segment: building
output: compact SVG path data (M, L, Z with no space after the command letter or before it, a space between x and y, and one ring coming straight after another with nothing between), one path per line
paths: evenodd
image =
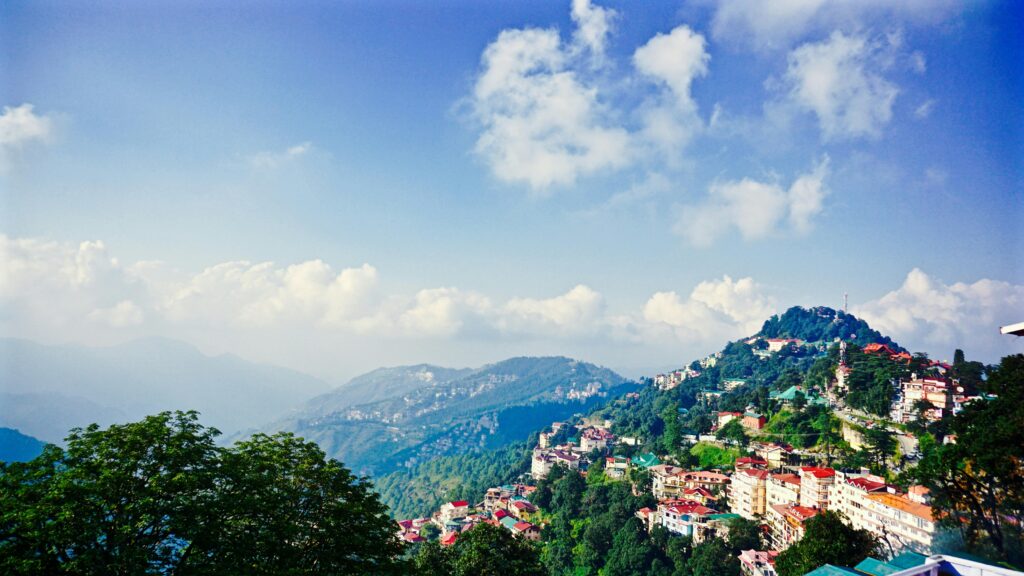
M604 474L609 478L618 479L625 477L629 467L629 459L624 457L614 457L608 456L605 460Z
M448 524L452 522L467 517L469 510L469 502L464 500L444 503L440 508L439 517L442 524Z
M513 524L511 530L517 536L533 541L540 541L540 528L529 522L521 521Z
M685 471L678 467L666 464L659 464L650 467L652 486L652 492L655 498L660 500L662 499L679 497L684 487L680 476Z
M744 413L738 412L722 411L724 412L718 412L717 417L717 428L720 429L725 426L729 422L735 419L742 419Z
M583 452L589 452L593 450L604 450L614 444L615 436L606 430L598 428L588 428L583 431L580 440L580 446Z
M775 551L766 551L744 550L739 556L741 571L745 576L776 576L774 565L779 552Z
M766 508L769 506L793 504L799 504L800 498L801 479L798 475L790 473L783 473L781 474L771 474L766 481Z
M767 467L768 463L765 459L758 457L751 457L742 457L737 459L735 463L735 470L741 470L747 468L756 468L763 469Z
M903 553L886 562L872 558L867 558L853 569L825 564L804 576L842 576L867 574L871 576L931 576L951 574L970 576L1021 576L1022 572L962 558L941 554L929 556Z
M937 377L930 377L918 378L915 373L909 381L900 382L901 392L894 402L891 417L896 422L909 422L917 419L916 405L920 401L927 402L932 407L925 411L924 415L928 420L937 421L947 414L951 414L954 408L953 395L955 385L945 378Z
M731 511L747 519L754 519L765 514L765 488L766 480L769 475L768 471L751 468L746 468L736 472L733 476L729 492L729 502Z
M767 421L763 415L752 412L744 412L741 423L743 427L749 430L756 431L763 429Z
M695 501L681 500L661 502L658 507L656 523L665 527L669 532L680 535L693 537L697 534L697 525L706 524L708 516L718 512Z
M800 506L827 510L829 502L829 495L832 487L835 482L835 471L830 468L824 468L808 466L800 468L801 485L800 490Z
M839 473L833 491L833 499L829 508L845 515L852 527L866 530L887 541L896 552L911 551L927 554L932 551L932 545L937 529L931 507L924 503L927 492L920 487L911 487L912 494L901 494L877 476Z
M773 469L778 468L789 462L789 457L793 450L791 446L775 443L757 443L751 445L756 455L767 461L767 467Z
M560 465L573 470L578 470L580 463L580 457L574 454L569 450L563 448L549 449L542 449L538 448L533 451L533 455L531 463L531 476L536 480L546 477L553 465Z
M520 497L514 497L510 502L508 509L513 516L520 520L531 520L538 511L537 507L527 500Z
M773 549L783 550L802 538L805 533L805 522L818 514L819 510L814 508L790 504L792 505L778 505L767 507L767 517L770 530L770 539Z

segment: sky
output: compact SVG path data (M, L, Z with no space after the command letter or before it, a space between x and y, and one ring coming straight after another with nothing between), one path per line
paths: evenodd
M998 334L998 326L1024 320L1024 65L1023 9L1014 1L783 0L420 2L384 0L375 2L4 2L0 18L0 336L101 347L149 335L182 339L211 354L230 353L340 381L378 366L419 363L472 367L516 355L568 355L638 375L678 366L757 330L767 317L793 306L844 306L912 350L950 359L956 347L987 363L1024 350L1024 341Z

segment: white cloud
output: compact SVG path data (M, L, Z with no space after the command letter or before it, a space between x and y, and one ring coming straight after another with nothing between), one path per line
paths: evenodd
M474 118L482 130L474 149L487 163L498 178L504 181L526 183L536 190L556 185L572 185L579 176L624 166L629 163L629 134L625 129L615 126L598 98L597 89L589 85L574 68L577 63L567 47L563 46L556 30L524 29L502 31L496 40L487 47L482 57L482 71L477 79L469 104Z
M852 312L868 321L874 328L891 336L903 345L915 350L929 351L933 357L950 358L955 347L963 349L970 355L976 355L985 361L993 362L1003 355L1024 351L1024 340L999 334L999 326L1019 321L1021 312L1024 308L1024 286L990 279L981 279L969 284L962 282L947 284L916 268L909 273L901 286L878 299L854 308Z
M674 230L695 246L708 246L732 228L736 228L745 239L753 240L767 237L780 232L787 227L798 233L807 233L812 227L812 219L823 210L823 201L828 192L824 184L828 171L829 158L825 157L812 171L797 178L787 190L777 182L761 182L747 178L738 181L716 182L710 186L708 196L703 203L683 208L682 214Z
M911 66L914 72L920 75L926 73L927 69L927 61L925 55L920 51L914 51L910 56Z
M915 118L922 120L928 118L931 114L933 110L936 103L935 99L928 99L922 103L915 109L914 114Z
M26 103L16 107L5 106L0 117L0 170L6 170L13 160L13 156L29 143L44 143L51 137L53 130L53 122L51 118L44 115L37 115L32 104Z
M763 293L762 288L750 277L734 280L727 275L720 280L704 281L697 285L685 301L675 292L659 292L652 295L643 308L643 320L653 327L668 328L677 340L685 342L695 342L726 341L755 333L766 319L777 310L775 302Z
M141 307L130 300L124 300L111 307L97 309L87 315L89 320L106 324L112 327L117 328L131 326L135 326L143 323L144 319L144 313Z
M757 49L774 48L787 49L792 42L810 33L836 29L848 31L862 29L872 24L891 26L905 23L926 25L940 22L962 7L953 0L771 0L698 0L699 3L714 5L715 10L712 22L712 33L716 39L734 41Z
M265 151L259 152L248 157L248 161L252 167L259 169L275 169L306 155L315 149L312 143L307 141L289 147L282 151Z
M633 64L639 73L666 87L668 92L656 102L649 103L643 111L643 132L647 140L655 144L671 157L677 155L682 147L702 128L697 106L692 96L691 87L693 79L707 75L709 58L704 37L685 26L679 26L667 34L658 34L634 52Z
M578 48L582 50L589 50L595 65L600 65L603 61L608 37L612 30L612 25L617 13L613 10L593 5L589 0L572 0L571 18L577 27L573 37Z
M578 285L564 294L556 297L544 299L515 298L508 301L501 310L498 323L502 330L519 333L530 333L579 334L591 331L602 319L604 311L604 300L601 294L584 285Z
M879 137L883 128L892 118L892 106L899 92L896 86L875 71L887 67L882 49L862 36L848 35L836 30L825 42L803 44L789 53L785 79L790 88L789 98L796 105L817 115L825 140L838 140L862 137L873 138Z

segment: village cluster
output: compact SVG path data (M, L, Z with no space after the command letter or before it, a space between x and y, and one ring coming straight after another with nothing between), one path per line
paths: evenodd
M636 510L636 515L650 531L659 525L672 534L691 537L695 545L715 536L728 539L729 519L744 518L759 522L767 537L768 549L743 551L739 557L743 573L749 576L775 576L773 565L777 555L804 535L806 522L825 510L840 512L854 528L868 530L888 545L897 565L931 553L938 530L926 487L912 486L905 492L866 471L848 471L800 464L802 453L781 442L753 441L748 448L752 455L738 458L731 469L690 470L662 461L669 458L650 453L627 457L611 455L616 444L641 445L641 439L612 434L612 421L583 420L573 425L557 422L541 435L532 455L530 475L534 483L546 477L555 466L586 476L594 454L601 454L603 475L613 480L632 480L646 475L657 505ZM463 532L482 522L502 526L517 536L539 541L544 524L543 512L528 499L535 488L524 483L490 488L479 503L448 502L429 518L399 521L399 535L408 542L423 541L422 526L435 525L442 545L451 545ZM930 420L958 411L968 402L976 400L944 375L950 366L934 361L924 376L893 382L895 390L891 421L902 424L921 416ZM819 404L845 410L840 398L851 369L845 363L845 344L842 350L833 385L822 397L797 385L770 395L785 405L792 405L800 395L807 404ZM718 411L715 430L736 419L756 440L767 419L749 408L745 411ZM653 385L667 390L714 364L720 356L712 355L684 369L655 377ZM769 354L806 343L791 339L770 339L763 351ZM883 345L868 345L863 351L902 361L910 358ZM726 447L726 441L705 434L685 437L690 443L704 442ZM843 437L855 447L862 441L854 426L843 426ZM719 390L705 392L716 395L746 383L742 380L723 380ZM928 405L922 413L921 401Z

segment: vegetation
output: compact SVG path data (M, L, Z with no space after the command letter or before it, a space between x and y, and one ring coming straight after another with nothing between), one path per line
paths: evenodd
M533 576L544 572L540 562L539 547L527 540L518 538L504 528L483 523L466 532L460 534L454 545L442 548L436 541L422 544L414 561L415 573L422 576Z
M690 453L696 460L697 467L704 469L727 468L733 467L737 459L742 456L741 449L734 447L724 448L705 442L699 442L690 449Z
M971 552L1006 562L1018 567L1024 566L1024 531L1019 520L1024 516L1024 409L1024 354L1005 357L980 385L987 393L995 395L991 400L972 402L949 424L956 443L941 445L931 440L921 442L922 459L915 473L916 478L932 490L933 506L948 513L940 516L942 522L960 533Z
M48 445L42 455L26 463L0 464L0 574L397 574L402 572L401 547L385 509L367 481L355 477L337 461L327 459L318 447L288 434L259 435L224 449L214 443L218 431L200 426L196 412L165 412L131 424L72 430L65 449Z
M802 576L826 563L838 566L855 566L869 556L876 555L882 552L879 543L868 531L854 529L844 522L842 516L834 512L824 511L805 522L805 536L782 552L776 559L776 570L780 576Z

